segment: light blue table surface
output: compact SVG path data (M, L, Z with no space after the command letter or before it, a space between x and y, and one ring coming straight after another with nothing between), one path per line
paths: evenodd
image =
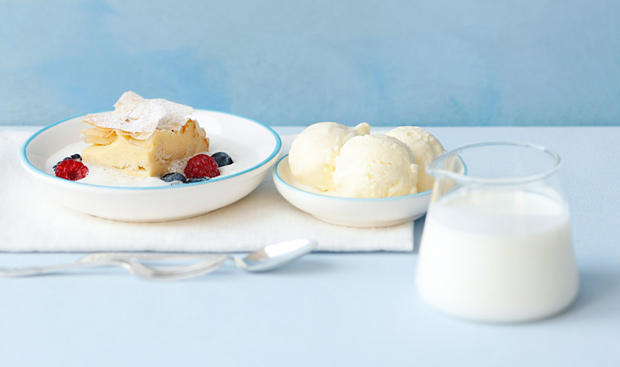
M415 288L414 279L417 257L412 253L338 254L312 254L295 264L276 272L252 275L228 268L194 280L164 283L141 281L118 271L94 271L84 275L69 275L16 279L0 279L0 366L7 366L414 366L620 366L620 218L618 212L620 173L620 127L592 127L552 128L545 127L499 128L432 128L448 147L484 140L509 139L544 144L559 152L565 160L563 175L567 196L572 207L574 242L581 280L581 289L576 303L562 315L541 322L515 325L493 325L469 323L447 317L424 305ZM0 266L16 266L69 261L77 258L76 254L0 254ZM280 128L281 133L296 130Z

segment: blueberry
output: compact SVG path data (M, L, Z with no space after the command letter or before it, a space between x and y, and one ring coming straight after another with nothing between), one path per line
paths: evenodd
M63 160L59 161L53 166L53 170L55 171L58 165L64 161L65 160L70 159L70 157L67 157L63 158Z
M186 178L183 174L175 172L171 172L173 173L168 173L162 176L161 177L160 179L166 182L170 182L179 181L184 183L188 181Z
M217 152L211 155L211 156L216 162L219 168L220 167L221 167L229 165L234 163L232 159L227 153L223 152Z
M210 179L209 177L194 177L196 178L191 178L187 179L186 183L192 183L206 181Z

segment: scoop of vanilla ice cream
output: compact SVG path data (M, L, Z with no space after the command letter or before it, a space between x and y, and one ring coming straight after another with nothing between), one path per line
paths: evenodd
M426 172L426 166L434 159L445 151L439 141L432 135L422 128L413 126L401 126L387 132L387 135L395 138L404 143L413 152L415 159L415 163L419 166L418 181L418 191L421 192L433 189L434 178Z
M336 168L333 176L335 187L335 191L338 195L350 197L375 198L412 194L417 192L417 166L414 162L414 157L405 144L394 138L380 135L366 135L352 138L344 144L336 161Z
M320 122L309 126L300 133L294 140L290 149L288 159L291 172L297 181L323 191L333 189L333 180L332 176L335 168L335 161L340 152L342 146L350 139L356 136L368 134L370 130L369 124L363 123L351 128L344 125L332 122Z

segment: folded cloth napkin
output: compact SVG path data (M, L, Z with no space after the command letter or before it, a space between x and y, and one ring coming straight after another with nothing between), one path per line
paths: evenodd
M22 168L19 161L19 152L23 143L37 128L0 127L0 161L4 163L0 174L0 251L20 252L37 251L62 252L125 251L216 252L229 252L252 251L270 243L291 239L310 238L317 240L319 251L413 251L413 225L409 223L391 227L374 229L362 229L337 226L322 222L288 204L275 189L270 172L258 189L245 198L229 206L201 216L183 220L158 223L126 223L107 220L76 212L53 203L45 197L45 193ZM284 141L290 143L292 136L284 136Z

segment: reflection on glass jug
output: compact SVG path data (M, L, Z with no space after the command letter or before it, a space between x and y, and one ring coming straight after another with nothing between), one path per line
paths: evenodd
M578 287L578 278L572 245L568 206L562 194L558 176L561 160L557 154L545 148L527 144L495 142L468 145L443 154L430 164L427 171L436 178L421 243L416 278L417 287L424 300L448 314L472 320L498 322L513 322L537 319L555 314L567 307L575 298Z

